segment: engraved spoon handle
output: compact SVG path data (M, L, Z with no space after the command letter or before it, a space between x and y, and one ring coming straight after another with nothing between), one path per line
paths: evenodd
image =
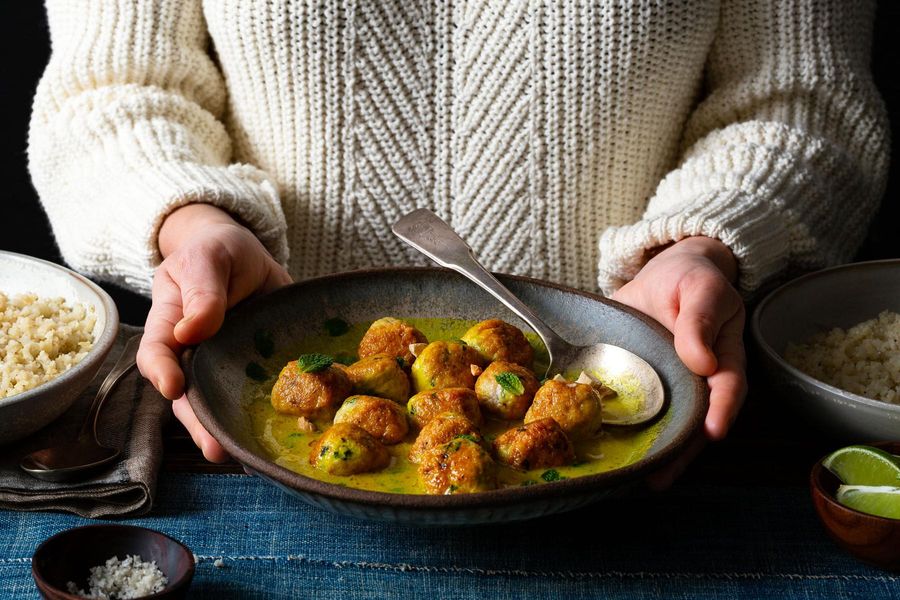
M460 273L491 294L527 323L542 339L549 352L551 365L571 348L571 344L562 339L541 319L478 262L470 246L445 222L428 209L417 209L402 217L393 225L392 230L395 235L439 264Z
M143 334L137 334L128 340L119 358L100 386L89 410L79 434L79 439L87 439L92 434L95 442L99 443L97 436L97 425L102 407L109 394L115 386L130 370L136 366L136 356Z

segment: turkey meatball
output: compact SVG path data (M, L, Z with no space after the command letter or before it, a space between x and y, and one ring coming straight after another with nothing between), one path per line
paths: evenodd
M480 426L482 422L482 417L477 398L474 391L468 388L446 388L421 392L413 396L406 405L410 419L416 427L420 429L436 416L446 412L458 414L468 418L475 426Z
M390 317L384 317L373 322L361 340L358 350L358 355L361 359L369 356L381 354L402 358L407 365L411 365L415 358L409 348L411 344L423 343L427 342L427 338L417 329L401 320Z
M362 428L350 423L340 423L332 426L312 445L309 462L316 468L330 474L342 476L375 471L385 468L390 462L389 452L381 443Z
M461 436L431 450L423 456L418 468L418 474L428 494L453 494L479 492L493 489L497 487L496 465L488 453L480 444L466 436Z
M352 386L350 379L342 369L332 364L315 372L304 372L298 365L298 361L290 361L281 371L271 393L271 403L277 413L304 417L319 422L331 419L343 400L350 394Z
M530 405L539 386L537 379L531 371L516 363L505 361L494 361L479 375L475 385L475 391L482 410L487 413L508 420L517 420L523 418Z
M470 389L474 388L476 376L473 372L472 365L480 366L484 364L483 360L475 349L460 343L441 341L437 341L429 344L419 353L412 365L411 371L414 390L418 392L431 389L463 387Z
M502 360L518 364L531 370L533 359L533 349L521 330L510 324L498 319L490 319L480 322L472 327L463 335L462 340L471 347L476 349L486 362Z
M363 358L349 366L346 371L352 381L354 393L374 396L390 399L401 404L406 402L410 396L410 386L409 379L405 371L398 362L397 358L386 354L379 354Z
M410 462L419 463L424 455L434 448L442 445L461 435L468 435L480 443L484 442L478 429L467 417L454 413L441 413L427 423L417 437L408 455Z
M506 431L494 440L493 447L498 461L520 470L560 466L572 464L575 459L574 449L570 440L560 426L551 418L543 418Z
M400 405L390 400L373 396L355 395L346 399L335 415L334 424L351 423L363 429L384 444L389 445L401 442L407 434L409 427L405 409Z
M551 380L544 383L536 393L532 405L526 413L524 422L528 423L549 417L556 421L571 439L576 441L596 436L601 430L601 398L597 391L590 384L573 383Z

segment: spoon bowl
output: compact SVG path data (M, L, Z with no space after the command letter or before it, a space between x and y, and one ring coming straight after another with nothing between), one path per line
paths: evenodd
M575 375L582 372L601 380L627 380L630 387L640 390L640 403L636 406L620 406L617 410L607 409L603 414L603 423L611 425L635 425L652 420L662 410L664 403L664 389L658 374L644 359L621 347L602 343L589 346L575 346L557 334L478 262L470 246L438 216L426 209L417 209L404 216L393 225L392 230L395 235L439 264L454 270L463 275L491 294L526 322L538 334L548 351L550 362L545 377Z
M78 441L36 451L24 457L20 463L20 468L36 478L53 482L63 482L85 477L100 470L108 464L116 460L120 454L119 450L97 444L94 440Z

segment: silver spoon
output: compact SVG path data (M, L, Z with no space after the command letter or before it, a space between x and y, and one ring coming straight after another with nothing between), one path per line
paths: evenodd
M591 373L598 372L611 379L624 377L636 382L643 395L641 405L634 410L614 413L604 411L603 418L604 424L633 425L648 421L658 414L664 404L664 393L662 383L656 371L643 359L633 353L615 345L600 343L590 346L576 346L562 339L530 309L516 297L477 261L470 246L439 217L427 209L417 209L400 218L391 228L395 235L439 264L459 272L491 294L527 323L541 337L551 359L546 375L579 372Z
M20 463L20 468L34 477L47 481L60 482L82 479L118 458L120 451L100 444L97 434L98 418L102 407L109 394L115 386L136 364L136 356L142 335L138 334L128 340L118 360L99 388L76 441L36 451L24 457Z

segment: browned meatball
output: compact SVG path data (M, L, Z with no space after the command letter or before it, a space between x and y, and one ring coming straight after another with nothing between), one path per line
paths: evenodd
M363 395L355 395L346 399L335 415L334 423L351 423L358 426L383 443L389 445L401 442L408 432L409 428L406 412L402 406L388 399Z
M290 361L282 370L271 392L271 402L276 412L297 416L303 416L314 421L330 420L343 400L350 394L352 386L350 379L342 369L333 365L317 372L302 372L297 365L297 361Z
M410 386L409 379L405 371L398 362L397 358L386 354L367 356L349 366L346 370L353 384L353 392L359 394L365 394L393 400L399 403L405 403L410 396Z
M575 457L574 449L570 440L560 426L551 418L544 418L509 430L494 439L493 447L498 461L518 469L524 470L573 464Z
M496 465L488 453L481 445L465 436L461 436L433 449L423 456L418 468L418 474L428 494L453 494L479 492L493 489L497 487Z
M476 349L486 362L502 360L516 363L531 370L533 359L533 349L521 330L510 324L498 319L490 319L481 322L470 328L462 337L462 341Z
M370 356L380 354L386 354L390 356L402 358L407 365L411 365L415 358L408 347L412 344L428 342L426 336L414 327L398 319L390 317L384 317L373 322L361 340L358 350L358 355L361 359Z
M516 363L505 361L494 361L481 374L478 378L475 385L475 391L483 411L506 420L517 420L523 418L530 405L539 386L537 379L531 371Z
M343 476L380 470L389 464L390 456L386 448L377 440L362 428L350 423L342 423L331 426L312 446L308 462L318 469L330 474Z
M461 435L467 435L481 443L483 440L476 426L467 417L454 413L441 413L427 423L417 437L408 455L410 462L419 463L424 455L432 449L444 444Z
M449 412L464 416L477 426L481 425L482 417L477 398L473 390L466 388L444 388L417 393L406 403L410 419L416 427L421 429L432 419L442 413Z
M484 361L475 349L461 343L442 341L437 341L429 344L419 353L412 365L411 374L415 391L419 392L430 389L459 387L474 388L476 377L473 373L472 365L482 366Z
M590 384L569 383L564 381L549 380L542 385L535 395L532 405L526 413L524 421L528 423L549 417L555 420L572 440L586 439L597 435L601 430L601 397Z

